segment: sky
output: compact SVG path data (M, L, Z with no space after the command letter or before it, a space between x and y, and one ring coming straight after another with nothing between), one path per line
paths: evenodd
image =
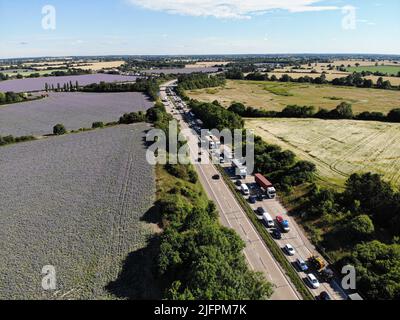
M129 0L0 0L0 58L87 55L150 55L243 54L309 53L359 53L400 54L400 21L398 17L400 10L400 1L394 0Z

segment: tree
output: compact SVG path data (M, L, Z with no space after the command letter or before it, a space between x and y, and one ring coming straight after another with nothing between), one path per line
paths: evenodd
M63 135L67 133L67 132L64 125L62 124L58 124L54 126L53 130L53 134L56 135Z
M355 266L357 273L357 280L358 288L368 299L375 300L400 300L400 245L396 244L389 245L376 241L369 242L357 245L351 256L350 261L343 261Z
M375 231L375 228L373 223L371 219L368 215L360 215L351 220L348 225L348 230L352 235L353 236L358 239L366 239L372 235Z
M400 108L396 108L398 109L394 109L389 112L388 116L388 120L392 122L400 122Z
M353 119L354 117L354 115L352 109L352 105L346 102L343 102L339 105L338 105L336 109L331 112L331 114L333 118L342 119Z
M233 112L241 116L244 116L246 109L245 105L241 103L235 102L228 108L228 111Z
M95 122L92 124L92 128L94 129L98 128L102 128L104 127L104 123L102 122Z

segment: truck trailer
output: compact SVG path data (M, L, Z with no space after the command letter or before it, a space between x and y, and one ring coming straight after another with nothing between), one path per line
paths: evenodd
M260 174L256 174L255 176L255 180L258 185L265 190L266 193L270 200L271 199L275 199L276 197L276 190L271 182L267 180L264 176Z

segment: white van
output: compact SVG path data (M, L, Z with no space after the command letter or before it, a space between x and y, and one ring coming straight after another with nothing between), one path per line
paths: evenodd
M273 228L275 225L274 221L268 212L266 212L263 214L263 218L264 222L268 228Z
M250 191L247 185L246 184L242 184L241 186L241 190L244 195L246 196L250 195Z

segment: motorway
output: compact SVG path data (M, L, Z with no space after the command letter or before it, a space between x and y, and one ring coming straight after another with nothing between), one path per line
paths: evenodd
M240 237L244 240L246 245L244 253L248 263L253 270L263 273L268 281L274 285L274 293L270 300L301 300L301 296L290 281L281 267L274 259L272 255L253 225L231 191L222 179L213 181L212 176L219 174L218 170L211 164L198 163L199 139L196 133L190 129L180 113L174 112L172 101L166 104L167 111L171 113L180 123L181 129L187 139L192 159L200 180L209 198L216 203L222 225L235 230ZM161 99L169 99L165 92L165 88L174 82L170 82L161 89Z
M298 225L294 218L290 216L285 208L281 204L278 199L269 199L249 205L255 210L259 207L263 207L271 216L275 220L277 216L281 216L290 223L291 231L288 233L282 233L282 240L275 240L282 249L287 244L292 245L296 251L295 256L287 257L292 264L297 269L295 265L297 258L299 258L307 262L308 259L313 256L321 256ZM324 291L329 293L333 300L344 300L348 297L335 280L328 283L321 283L321 286L317 289L313 289L312 291L314 295L318 296ZM254 176L248 176L243 182L249 186L252 194L256 194L261 191L257 184L256 184ZM303 272L299 272L299 274L303 280L306 278L307 274ZM326 265L329 264L325 261Z

